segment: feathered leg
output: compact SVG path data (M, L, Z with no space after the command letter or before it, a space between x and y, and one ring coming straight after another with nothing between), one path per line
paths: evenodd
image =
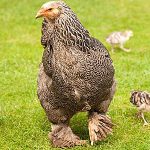
M80 138L74 134L69 126L69 122L70 118L75 114L64 109L66 108L59 108L55 103L59 101L55 96L51 88L52 84L52 81L50 77L45 74L44 69L42 64L40 67L40 69L38 79L38 96L42 106L43 107L50 122L54 124L50 127L52 127L52 131L50 132L48 136L50 140L51 140L54 147L72 147L72 146L85 144L85 142L84 140L80 140Z
M54 125L50 126L52 127L52 132L49 133L49 139L51 140L54 147L62 147L60 148L67 147L72 147L76 145L81 145L86 144L86 141L84 140L80 140L80 138L74 134L69 126L65 124L56 124L58 125Z
M91 144L92 145L95 143L93 142L100 141L106 138L108 134L111 134L112 132L113 122L112 124L111 120L106 114L107 111L111 101L115 92L116 87L116 83L114 80L114 83L110 91L111 91L109 97L109 99L105 101L104 101L100 104L100 108L97 112L96 109L93 111L89 112L89 121L88 125L90 138Z
M96 112L94 112L90 114L89 117L89 126L88 124L90 137L91 145L95 144L94 143L94 142L103 140L104 139L108 136L107 135L112 133L112 129L113 125L109 117L105 115L101 115L103 114Z

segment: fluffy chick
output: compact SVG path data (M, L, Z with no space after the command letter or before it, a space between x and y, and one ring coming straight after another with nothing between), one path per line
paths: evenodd
M145 119L144 116L144 112L150 112L150 93L149 93L145 91L135 91L131 92L130 102L138 108L138 117L141 117L143 119L144 123L144 125L148 125L148 123Z
M111 48L112 52L114 52L114 48L117 44L118 45L120 46L118 47L124 51L129 52L130 50L126 48L124 48L124 45L130 38L131 37L133 36L133 31L129 30L127 30L123 32L114 32L109 35L106 39L106 42L110 44L112 48L112 50Z

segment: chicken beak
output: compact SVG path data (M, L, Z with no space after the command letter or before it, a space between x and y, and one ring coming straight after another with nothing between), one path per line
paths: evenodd
M37 13L35 18L37 19L38 18L43 17L44 13L44 10L39 10Z

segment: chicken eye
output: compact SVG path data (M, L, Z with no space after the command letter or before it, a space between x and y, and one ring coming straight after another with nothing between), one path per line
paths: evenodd
M50 11L53 9L51 8L47 9Z

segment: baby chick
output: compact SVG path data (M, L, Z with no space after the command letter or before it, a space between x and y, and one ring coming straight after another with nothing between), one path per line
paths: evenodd
M114 52L114 47L117 45L119 45L119 48L127 52L131 51L130 50L126 48L124 48L124 46L125 42L129 40L131 36L132 38L133 34L133 31L129 30L127 30L123 32L114 32L112 33L106 38L106 42L110 44L112 47L112 52Z
M138 116L142 118L144 122L144 125L148 125L148 124L144 117L144 112L150 112L150 93L149 93L145 91L135 91L131 92L130 102L138 108Z

